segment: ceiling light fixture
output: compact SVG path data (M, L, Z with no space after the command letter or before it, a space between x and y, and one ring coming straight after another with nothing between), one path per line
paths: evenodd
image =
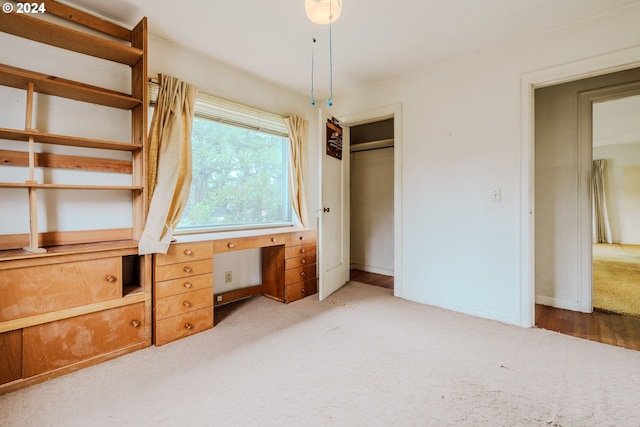
M314 23L324 25L334 22L339 18L342 8L342 0L305 0L305 7L308 18Z
M305 0L305 6L307 17L314 23L322 25L329 25L329 46L330 78L330 95L327 101L327 106L333 106L332 100L333 96L333 80L332 27L332 23L338 19L341 13L342 7L342 0ZM312 42L311 81L311 105L315 106L314 85L314 51L316 39L313 35Z

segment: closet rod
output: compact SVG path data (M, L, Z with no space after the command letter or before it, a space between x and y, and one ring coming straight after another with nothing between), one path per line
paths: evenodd
M350 152L357 152L368 151L387 148L394 148L394 140L392 137L391 139L387 139L368 142L356 144L350 146Z

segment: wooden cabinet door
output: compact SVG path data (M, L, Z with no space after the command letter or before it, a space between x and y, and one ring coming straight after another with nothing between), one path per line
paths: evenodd
M144 342L148 333L145 316L144 303L130 305L44 324L24 329L23 342L23 373L25 378L74 364L85 360Z
M20 379L22 376L22 329L1 333L0 334L0 384L3 384Z
M59 310L118 298L122 297L122 257L117 257L107 258L5 270L0 276L0 321L10 320Z

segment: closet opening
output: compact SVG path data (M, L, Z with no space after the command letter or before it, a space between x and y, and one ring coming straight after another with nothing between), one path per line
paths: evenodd
M350 258L350 276L351 280L387 288L394 289L394 118L354 126L350 128Z

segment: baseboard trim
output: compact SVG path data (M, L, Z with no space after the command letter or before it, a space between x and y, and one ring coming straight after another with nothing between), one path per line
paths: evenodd
M549 306L556 308L565 309L575 311L581 311L579 305L580 304L576 301L567 300L551 297L539 295L535 295L535 303L538 304Z
M392 269L377 267L361 264L355 263L351 263L350 268L373 273L385 275L390 276L394 276L394 269Z

